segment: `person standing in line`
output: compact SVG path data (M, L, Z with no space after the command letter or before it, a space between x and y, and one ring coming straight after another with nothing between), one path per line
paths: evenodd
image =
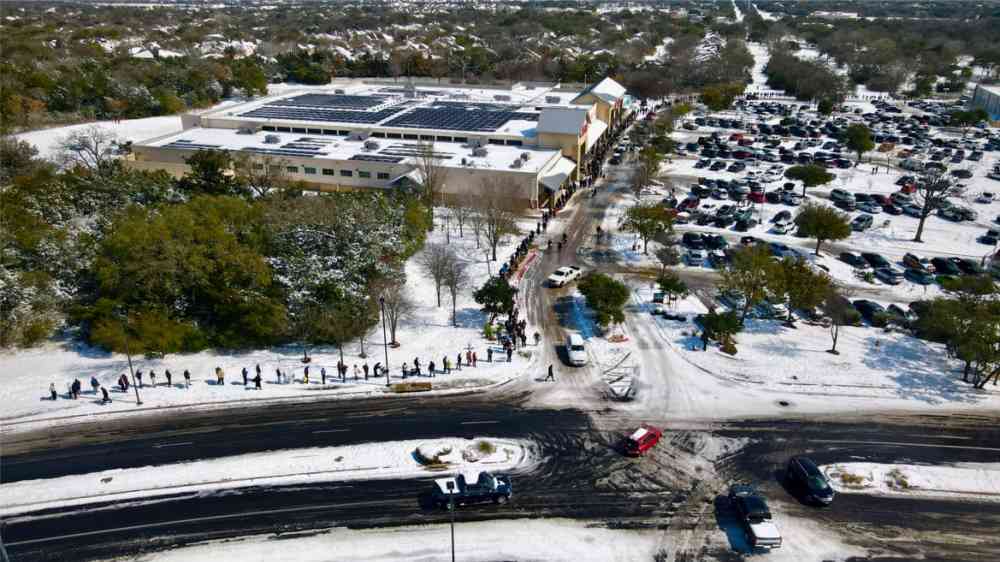
M462 367L462 355L460 351L457 355L456 368L460 371Z
M92 376L90 380L90 383L92 387L93 391L95 395L98 393L98 389L100 388L100 384L96 377L97 376Z
M554 368L552 364L551 363L548 367L548 373L546 378L545 379L546 381L550 381L555 382L554 375Z
M406 362L404 362L401 367L402 373L402 378L405 379L407 378L408 368L408 366Z
M507 360L508 362L512 362L512 359L513 347L508 347L507 350Z
M450 368L449 362L447 356L443 356L442 361L443 369L445 374L450 374L451 371Z
M245 367L243 367L241 372L243 380L243 386L246 387L248 383L248 369Z
M377 377L379 376L381 367L381 363L377 362L373 367L373 374L376 378Z
M419 358L415 357L413 363L414 361L414 371L417 376L421 376L421 370L420 365Z
M353 369L354 381L358 381L360 376L360 372L359 368L356 363L353 365ZM418 369L418 375L419 373L419 367Z
M262 370L259 363L258 362L255 366L255 372L257 376L260 376L262 372Z
M224 385L224 373L221 367L217 366L215 371L217 378L217 385Z
M364 378L367 382L368 379L369 373L369 367L367 363L368 362L365 362L362 367L364 375Z
M190 385L191 375L188 369L185 369L183 376L185 380L185 388L190 388Z
M167 381L168 387L172 387L172 375L169 369L165 369L165 376Z
M262 378L260 374L259 373L253 378L253 383L254 381L255 385L256 390L261 390L262 388L261 384L262 382Z
M430 360L428 364L428 368L429 376L433 378L434 376L435 378L435 364L433 360Z
M143 374L141 370L140 370L136 372L135 376L137 380L138 386L140 389L143 388L143 383L142 376Z
M487 349L487 356L488 362L492 363L492 360L493 350L492 346L488 346Z
M309 366L307 365L304 369L304 382L305 384L309 384Z
M325 367L321 367L321 384L325 385L326 383L326 371Z
M100 390L102 393L102 400L101 404L103 405L112 402L112 401L106 388L102 386L100 386Z
M466 352L466 365L471 366L473 362L472 359L472 353L471 349L467 349Z
M151 386L155 388L156 384L156 375L154 370L151 370L150 373Z
M74 399L78 399L81 392L82 385L78 378L73 380L72 387L72 393Z
M472 365L473 367L477 367L477 355L475 351L471 351Z
M57 400L57 393L56 388L54 382L51 382L50 385L49 390L52 402Z
M275 368L276 374L276 384L282 384L282 375L280 370L281 369L277 367Z

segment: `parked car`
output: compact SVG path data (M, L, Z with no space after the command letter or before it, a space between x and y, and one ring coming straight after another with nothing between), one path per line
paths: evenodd
M567 336L566 343L566 348L568 363L572 366L585 366L588 361L588 356L586 350L585 343L581 335L577 333L571 333Z
M877 202L873 201L867 201L862 203L857 206L858 210L870 214L877 214L882 212L883 208Z
M886 258L879 254L869 252L865 252L860 254L862 258L870 264L873 268L890 267L891 264Z
M685 253L684 260L688 265L693 266L702 266L704 262L705 258L705 254L702 250L696 249L690 249Z
M547 279L549 286L557 288L562 287L580 277L582 272L580 268L573 266L563 266L554 271Z
M935 273L939 275L960 275L961 271L955 263L945 258L939 257L931 258L931 263L935 269Z
M851 221L851 226L852 230L857 231L862 231L866 230L872 226L874 220L872 215L864 214L860 214Z
M993 229L989 229L988 231L979 237L978 241L981 243L994 246L1000 241L1000 231Z
M853 301L852 303L855 309L860 313L863 318L869 322L873 322L876 315L886 312L883 306L873 301L862 299Z
M853 203L856 202L854 195L842 189L836 188L830 192L830 198L833 202L838 203L843 203L849 201Z
M976 201L977 203L988 204L992 203L995 198L993 192L983 192L977 197Z
M977 262L978 261L968 258L960 258L954 257L950 259L960 271L962 275L981 275L984 271Z
M703 236L703 242L706 249L713 250L720 250L725 249L729 244L723 236L716 234L707 234Z
M901 260L903 265L910 268L925 270L931 270L931 262L928 258L921 257L913 253L906 253Z
M875 277L887 284L892 285L898 285L902 282L903 274L893 268L883 267L875 270Z
M786 471L786 482L803 494L805 500L823 505L829 505L834 501L835 493L826 477L814 462L807 457L797 456L789 459Z
M922 285L929 285L935 283L935 276L926 270L913 268L907 268L904 274L904 277L912 282Z
M862 269L870 268L870 264L858 254L850 252L842 252L839 256L840 260L855 268Z
M903 210L899 207L890 203L889 205L883 205L882 208L883 212L892 215L897 216L902 214Z
M694 232L685 232L682 237L682 244L686 247L692 249L703 249L705 245L704 242L704 238L702 234Z
M626 438L623 447L626 455L633 456L640 456L653 447L658 443L662 436L662 430L651 425L643 424Z
M755 491L752 487L744 485L735 485L730 488L729 497L730 502L735 508L743 523L748 541L751 547L769 549L780 547L782 542L781 536L777 526L773 523L771 513L764 498Z

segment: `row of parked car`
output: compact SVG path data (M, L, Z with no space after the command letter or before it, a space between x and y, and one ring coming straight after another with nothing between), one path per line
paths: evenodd
M872 271L877 279L891 285L898 285L905 279L920 285L929 285L947 278L960 276L989 274L1000 277L1000 271L994 269L986 270L975 260L970 258L944 257L924 258L912 253L905 254L901 261L904 271L899 271L890 261L880 254L869 252L842 252L839 256L840 260L860 271Z

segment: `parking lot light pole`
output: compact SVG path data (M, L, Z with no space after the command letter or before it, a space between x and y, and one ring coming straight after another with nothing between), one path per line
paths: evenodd
M386 333L384 301L384 297L380 296L379 301L381 312L383 335L384 350L386 378L386 386L390 387L390 371L388 355L388 345Z
M132 386L134 390L136 398L136 406L140 406L144 403L141 400L136 382L135 374L131 357L129 342L129 331L128 316L126 312L122 319L122 323L126 356L132 381Z

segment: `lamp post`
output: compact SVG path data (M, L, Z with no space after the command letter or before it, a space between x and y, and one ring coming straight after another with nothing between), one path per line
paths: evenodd
M451 558L452 562L455 562L455 551L454 528L454 491L455 485L454 481L449 480L446 485L449 493L450 530L451 534Z
M384 297L380 296L379 301L381 312L383 334L383 338L385 358L386 386L390 387L390 370L388 356L388 345L386 333L385 320Z
M130 373L132 381L132 385L136 396L136 405L141 407L142 403L138 390L138 386L136 383L135 375L131 358L129 342L128 317L126 313L122 321L123 325L125 349Z

